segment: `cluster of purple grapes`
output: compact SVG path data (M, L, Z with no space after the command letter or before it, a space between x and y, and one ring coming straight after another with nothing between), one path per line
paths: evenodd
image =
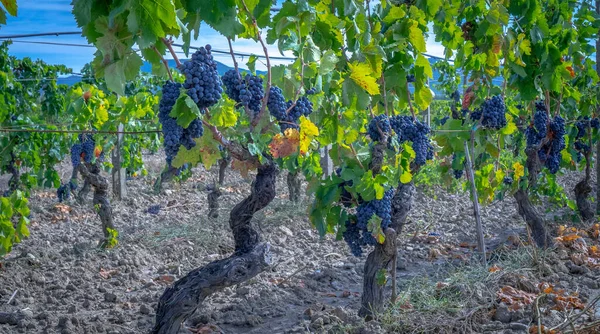
M458 179L462 178L464 170L465 169L453 169L454 178L457 179ZM452 164L453 166L456 164L456 160L459 159L457 155L455 154L453 154L452 159Z
M61 203L64 201L69 199L70 197L70 192L71 192L69 184L62 184L57 190L58 201Z
M192 59L184 63L181 70L185 77L184 88L187 89L187 93L197 105L201 111L217 103L221 98L222 91L221 82L217 69L217 64L214 60L211 54L211 45L206 45L205 47L201 47L192 55Z
M549 120L545 105L543 101L539 101L535 103L536 111L533 118L533 125L530 125L525 131L527 146L531 147L539 145L542 139L546 138L548 132L548 128Z
M78 138L78 142L71 146L71 161L74 168L76 168L81 162L82 155L85 162L90 163L94 157L95 143L92 134L79 134Z
M177 154L181 145L180 143L183 133L183 128L177 124L176 119L169 115L174 105L180 94L181 84L168 81L162 86L162 94L159 105L159 120L162 125L162 131L164 138L164 145L167 163L170 165L173 159Z
M177 154L182 144L188 150L192 148L196 145L194 139L202 136L204 131L202 123L200 119L194 119L185 129L178 124L175 118L169 115L180 94L181 84L168 81L162 86L162 94L159 106L159 120L162 125L162 130L164 138L164 144L166 156L166 162L170 165L173 159Z
M439 124L443 126L444 125L445 125L449 118L449 116L447 115L445 116L441 119L440 118Z
M430 132L430 128L425 124L417 120L413 120L412 116L401 116L397 115L392 117L390 120L391 127L397 135L399 144L408 141L412 142L412 147L415 152L415 164L421 166L425 164L427 160L433 159L433 147L428 136Z
M368 127L368 134L372 141L380 141L384 139L382 135L391 133L391 127L389 119L386 114L382 114L375 117L369 122Z
M589 116L586 116L579 120L575 123L575 125L577 129L576 139L582 138L586 135L588 126L592 128L599 129L600 129L600 120L597 118L592 118L591 120Z
M527 128L525 134L527 137L527 141L528 147L533 146L529 144L539 145L542 138L548 137L550 139L540 147L538 151L538 155L540 162L544 163L550 172L550 173L554 174L559 170L561 157L561 152L565 147L565 122L563 118L557 115L549 124L549 132L546 134L539 133L535 127L535 124Z
M377 242L376 241L371 232L368 231L368 226L369 222L374 215L378 216L381 220L381 229L383 230L391 225L392 209L391 205L394 194L394 189L390 189L385 192L384 197L380 200L375 200L367 202L362 202L357 209L357 223L350 221L346 221L346 230L343 234L344 239L350 247L351 251L354 256L362 256L362 246L373 245Z
M414 83L415 81L415 76L414 74L410 74L406 76L406 79L408 83Z
M506 108L503 97L498 94L490 99L486 99L486 100L481 106L471 113L470 117L472 121L477 121L481 119L482 125L487 128L496 129L501 129L507 125L506 115L505 114Z
M316 94L317 90L317 89L313 87L313 88L310 89L306 91L306 95L312 95Z
M510 185L508 186L512 185L513 181L513 179L511 177L507 176L505 176L503 180L503 183L506 185Z
M249 108L253 112L253 116L255 116L260 112L262 99L264 98L263 78L256 76L247 73L243 79L239 73L233 69L228 71L223 75L222 80L225 86L225 91L228 96L235 101Z
M161 209L161 205L151 205L147 210L148 213L155 215L159 213Z
M577 151L577 153L576 158L577 162L581 161L583 155L588 155L590 151L590 146L579 140L578 140L574 142L574 147Z
M298 122L299 118L303 115L308 117L313 111L313 103L304 96L299 98L294 106L293 101L285 101L282 90L278 87L272 86L269 92L269 97L267 102L267 106L271 115L279 121L281 132L285 132L287 128L299 129Z

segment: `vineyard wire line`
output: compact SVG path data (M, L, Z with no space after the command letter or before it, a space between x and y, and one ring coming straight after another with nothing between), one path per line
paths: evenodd
M127 134L132 135L137 134L160 133L163 131L159 130L152 130L130 131L105 131L101 130L97 131L93 130L64 130L56 129L58 130L48 129L22 129L4 128L0 128L0 132L13 133L75 133L106 134Z

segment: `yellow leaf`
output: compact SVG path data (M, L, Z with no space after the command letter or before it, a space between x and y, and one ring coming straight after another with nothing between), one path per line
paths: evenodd
M400 182L404 184L409 183L412 179L412 173L409 171L404 171L401 176L400 178Z
M108 119L109 117L106 105L104 104L99 104L101 105L97 108L96 109L96 114L97 124L100 125L104 124Z
M271 155L275 158L281 158L289 156L297 152L298 150L299 138L299 134L296 129L288 128L283 135L279 133L274 136L271 143L269 145Z
M319 136L319 131L316 125L311 122L308 118L302 116L300 120L300 154L305 154L308 150L308 148L314 137Z
M356 84L365 90L368 94L373 95L379 95L379 86L376 79L372 76L373 72L372 67L368 64L355 62L348 64L351 72L350 77Z
M358 131L354 129L351 130L343 136L344 138L345 143L349 144L353 143L358 140L359 135L360 135L359 131Z
M519 37L520 40L522 37L522 40L519 45L519 49L522 53L526 55L530 55L531 53L531 42L526 37L525 39L525 34L520 34Z
M513 167L514 173L514 179L517 180L524 176L524 168L519 162L515 162L512 167Z

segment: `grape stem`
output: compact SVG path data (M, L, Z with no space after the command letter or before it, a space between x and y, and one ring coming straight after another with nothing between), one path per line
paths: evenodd
M182 65L177 56L172 46L172 40L167 40L166 38L162 38L162 41L166 46L171 54L173 58L176 63L176 67L178 68Z
M563 97L563 90L561 90L560 98L559 98L557 102L557 106L554 117L555 116L559 115L561 106L561 101Z
M295 94L295 97L293 102L291 106L286 110L286 114L290 114L288 113L296 106L300 93L304 86L304 69L305 65L303 59L303 48L302 46L299 55L299 60L301 65L300 78L300 85ZM299 45L302 45L301 33L299 24L297 22L298 35L299 41Z
M385 112L386 116L389 116L388 105L387 97L386 84L383 71L382 70L381 78L381 80L380 78L383 88L383 92L384 104Z
M240 81L241 83L242 79L241 74L240 74L237 60L235 59L235 55L233 49L231 41L231 38L227 37L229 38L227 38L230 51L230 54L232 58L236 74L237 74L238 78ZM247 115L252 115L247 104L244 104L244 107Z
M168 63L164 58L162 55L155 46L152 46L152 48L157 54L160 58L162 62L166 69L168 75L171 81L174 81Z
M359 164L361 168L362 169L364 170L365 169L362 163L358 157L356 150L354 148L352 143L348 146L350 146L351 151Z
M270 60L268 53L267 47L261 35L260 29L258 26L256 19L249 10L244 0L241 0L243 7L247 14L251 19L254 26L257 31L257 37L263 49L264 54L265 54L267 70L267 83L261 109L258 115L252 120L251 124L253 127L257 125L259 121L262 117L266 110L268 100L272 81L271 65Z

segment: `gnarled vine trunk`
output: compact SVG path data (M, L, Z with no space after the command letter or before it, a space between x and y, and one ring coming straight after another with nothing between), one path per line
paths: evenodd
M209 211L208 216L211 218L218 218L219 212L218 214L219 206L219 198L222 194L219 186L215 184L210 192L207 197L208 201Z
M293 172L288 172L287 177L287 183L289 194L289 200L292 202L297 203L300 201L301 197L301 181L299 177L299 173L300 172L297 171Z
M585 178L580 181L574 188L575 195L577 207L581 217L584 222L589 222L595 217L595 213L589 198L590 193L592 192L592 188L590 184L591 178L591 163L593 154L591 148L593 147L592 134L591 128L588 126L587 130L588 136L588 144L590 149L585 156L586 161Z
M18 189L19 182L20 176L20 172L19 168L16 164L15 158L13 153L11 153L11 160L8 166L8 171L11 175L11 177L8 182L8 193L12 193Z
M546 231L545 222L530 200L527 189L519 189L514 195L518 207L518 211L527 224L532 234L533 239L538 247L547 247L549 244L549 237ZM541 170L541 164L537 152L539 148L531 147L525 150L527 156L526 167L528 170L528 179L529 187L536 186L538 175Z
M105 246L112 236L110 231L115 229L113 222L112 208L108 196L109 183L105 177L101 176L99 167L95 164L82 164L79 165L78 169L80 173L85 180L87 184L93 186L94 190L93 203L96 210L101 221L104 234L104 239L101 243L101 246Z
M209 207L208 218L218 218L219 214L218 211L220 206L219 199L222 195L221 188L219 187L223 185L225 176L225 171L227 167L231 161L231 157L227 155L219 161L218 166L219 166L218 177L218 185L214 184L206 189L210 191L207 197L208 207Z
M84 177L84 183L77 195L77 202L80 204L84 204L88 194L91 188L90 186L90 182Z
M595 214L590 201L589 200L589 195L592 191L592 188L590 184L588 179L584 179L578 182L574 188L575 197L578 210L583 221L587 222L592 220L594 218Z
M531 202L526 191L520 188L514 195L516 201L518 206L518 212L526 222L532 234L533 239L538 247L547 247L549 244L549 237L546 231L545 222Z
M223 185L225 176L225 173L226 169L231 161L231 157L227 155L227 156L219 160L219 168L218 181L219 185Z
M382 271L387 271L390 267L397 259L397 234L400 233L412 206L415 188L411 182L406 184L400 184L397 189L392 201L392 221L389 228L384 230L385 240L383 244L376 244L374 250L369 254L365 263L363 287L363 293L361 299L361 307L358 314L363 317L371 316L372 314L381 310L385 304L384 295L385 284L378 282L378 274ZM391 275L395 275L394 271Z
M276 166L272 163L258 167L257 177L252 184L251 194L233 208L230 214L230 226L232 230L235 242L235 252L230 257L212 262L202 267L193 270L166 289L159 301L156 314L156 322L152 334L173 334L177 333L182 323L195 312L205 298L226 287L241 283L250 279L265 270L271 265L270 247L268 243L263 243L258 232L251 226L251 220L255 213L267 206L276 197L275 184L278 171Z

